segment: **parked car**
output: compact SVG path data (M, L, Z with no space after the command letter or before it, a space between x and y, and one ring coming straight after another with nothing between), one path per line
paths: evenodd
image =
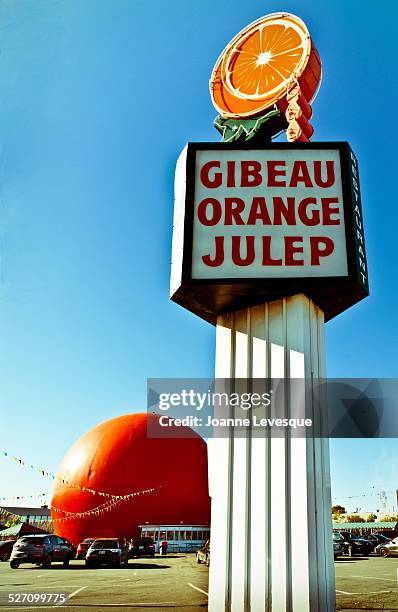
M87 538L85 539L78 545L77 550L76 558L79 559L85 559L87 551L91 545L96 539L100 539L101 538L90 537L92 538Z
M372 542L366 540L352 535L348 532L339 532L339 534L342 538L342 543L344 547L344 553L350 556L359 555L368 556L373 549Z
M2 562L8 561L11 555L12 550L15 543L15 540L7 540L0 542L0 561L4 561Z
M336 559L340 556L344 554L344 547L343 540L340 541L339 539L334 539L333 542L333 549L334 559Z
M38 534L21 537L14 545L10 559L10 567L14 569L18 568L21 563L34 563L40 565L45 568L49 568L53 562L62 562L66 568L69 564L70 560L75 558L76 552L76 548L67 539L55 535Z
M203 545L199 548L196 554L196 559L197 563L205 563L208 567L210 564L210 540L206 540Z
M97 567L100 565L113 565L117 567L120 567L122 563L128 564L128 553L129 551L128 546L124 545L122 542L115 538L103 538L94 540L87 551L85 559L86 567Z
M396 538L389 542L382 543L376 546L375 551L378 554L383 557L396 556L398 556L398 538Z
M144 537L138 538L133 540L132 544L130 546L128 554L129 558L146 556L151 557L155 557L155 543L151 537Z
M380 544L385 544L391 541L391 539L384 535L383 534L373 533L374 534L369 534L363 537L368 541L371 542L373 547L374 552L376 552L376 547Z

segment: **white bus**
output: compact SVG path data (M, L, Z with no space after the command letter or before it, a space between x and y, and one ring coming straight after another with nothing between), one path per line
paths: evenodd
M163 541L168 541L168 552L195 552L206 540L210 538L210 525L157 525L145 524L139 526L141 537L151 537L155 543L155 551L159 552L160 543Z

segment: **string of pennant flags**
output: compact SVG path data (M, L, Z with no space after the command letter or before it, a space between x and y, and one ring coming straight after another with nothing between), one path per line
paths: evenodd
M376 492L370 493L365 493L353 495L349 495L345 496L345 498L350 499L358 498L373 497L380 497L380 495L384 493L388 495L391 494L396 494L398 490L387 490L381 489ZM334 496L334 499L337 499L337 496ZM375 487L370 487L373 488Z
M135 497L153 493L160 489L162 485L146 489L120 496L115 499L108 500L102 504L94 508L81 512L72 512L61 509L51 504L51 509L56 513L62 515L57 517L52 517L52 521L63 521L74 520L94 516L99 516L116 508L119 504ZM20 518L19 516L1 507L0 508L0 515L7 515L14 518Z
M46 498L51 494L47 492L43 493L45 492L31 495L24 495L10 496L0 497L0 501L6 501L10 500L15 501L25 500L32 499L41 499Z
M11 527L13 525L19 524L21 521L21 516L9 511L4 508L0 506L0 518L1 522L4 522L7 527ZM51 516L46 519L35 521L35 526L42 527L46 529L51 528L52 524Z
M374 496L379 497L381 493L390 494L395 494L396 492L396 490L392 491L388 491L380 490L380 491L373 493L366 493L362 494L354 495L347 496L348 499L354 498L367 497Z
M99 496L108 498L110 501L115 500L124 500L144 493L141 491L121 495L117 495L95 489L78 484L66 479L60 478L44 469L18 457L12 455L6 451L2 450L0 454L23 467L29 468L42 476L66 485L76 490ZM147 493L152 492L152 489L148 489L143 492ZM14 499L22 499L23 495L22 496L14 497ZM0 498L4 500L9 498ZM30 496L25 496L26 498Z
M115 508L123 502L134 497L140 496L156 492L162 486L159 486L120 496L116 499L107 501L97 507L81 512L72 512L63 510L52 505L51 509L56 513L62 514L64 516L53 517L53 521L63 521L74 520L84 518L91 516L99 516Z

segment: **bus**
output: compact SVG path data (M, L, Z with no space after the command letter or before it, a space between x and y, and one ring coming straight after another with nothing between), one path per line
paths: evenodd
M139 526L140 530L140 537L151 537L155 544L155 550L158 554L161 541L168 541L168 552L196 552L206 540L210 539L210 525L186 525L182 524L176 525L157 525L145 524Z

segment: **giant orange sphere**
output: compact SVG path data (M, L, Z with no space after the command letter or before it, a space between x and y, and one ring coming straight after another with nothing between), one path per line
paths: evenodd
M89 536L130 538L136 536L139 524L208 524L210 520L210 500L208 494L207 465L207 448L203 438L187 428L190 437L181 437L181 427L175 427L176 437L152 438L147 436L147 425L157 425L159 417L153 414L129 414L114 418L100 424L82 436L71 448L63 459L56 478L52 501L52 516L56 533L69 539L76 544Z

